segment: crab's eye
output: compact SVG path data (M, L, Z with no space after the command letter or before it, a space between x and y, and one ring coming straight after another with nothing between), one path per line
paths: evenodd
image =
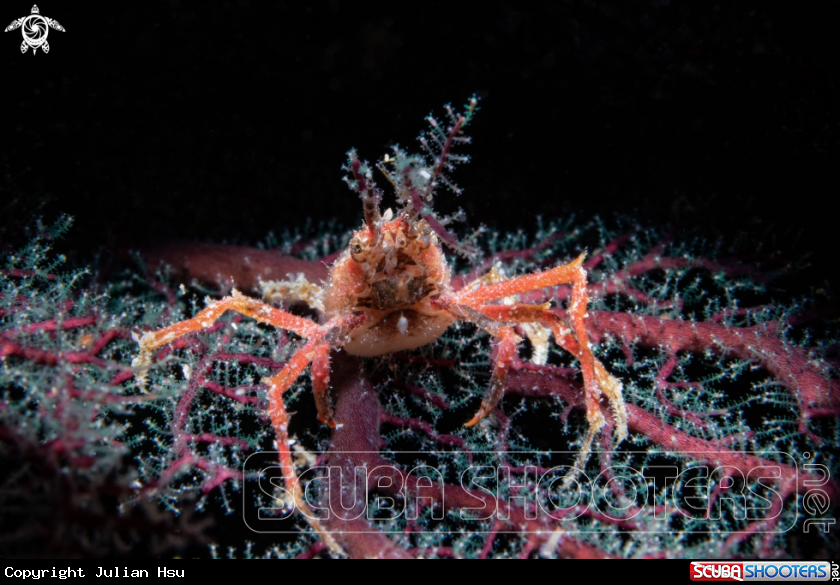
M416 236L421 248L425 249L431 244L433 232L431 228L425 220L421 220L416 227Z
M351 253L351 257L358 262L362 262L366 259L367 252L359 240L354 238L350 241L349 248Z

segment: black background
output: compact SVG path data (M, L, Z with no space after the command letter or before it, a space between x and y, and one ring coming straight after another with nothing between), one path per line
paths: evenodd
M2 235L39 212L48 217L64 211L78 218L68 246L80 262L97 252L174 238L251 243L306 220L337 217L349 228L361 221L360 201L341 181L345 151L355 146L368 161L382 156L394 142L415 150L428 113L441 114L444 103L460 106L475 92L482 98L467 150L474 160L454 177L466 191L456 202L438 198L444 211L463 206L473 227L481 223L505 230L533 226L537 214L547 218L632 213L643 223L677 219L713 229L774 233L797 254L813 251L808 287L835 278L838 118L836 3L692 2L641 1L528 3L318 2L39 2L41 14L59 20L67 32L49 31L50 53L20 54L21 30L0 34L0 150ZM30 2L3 2L2 26L30 12Z

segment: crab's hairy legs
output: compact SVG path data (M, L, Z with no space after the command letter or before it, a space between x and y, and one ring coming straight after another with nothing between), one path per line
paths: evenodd
M142 386L144 372L151 364L151 355L154 350L185 335L211 327L226 311L231 310L253 318L258 321L291 331L309 339L294 354L278 374L264 379L268 387L268 414L275 431L280 464L288 494L297 509L304 514L312 527L333 550L340 551L340 547L331 536L321 525L306 503L298 479L290 447L291 443L288 432L289 416L282 396L298 378L307 366L312 363L313 385L320 418L334 427L332 412L326 396L329 377L329 352L333 343L340 343L341 337L362 323L363 317L355 315L334 319L323 325L288 313L246 296L234 290L230 296L213 303L194 317L155 332L147 332L139 339L140 353L132 362Z
M131 364L136 370L136 375L141 386L145 386L145 371L151 364L151 354L154 350L190 333L211 327L226 311L232 310L252 318L258 321L291 331L306 338L312 337L318 330L318 324L305 318L296 316L244 295L234 289L231 295L213 303L192 318L177 323L155 332L146 332L139 338L140 352Z
M488 302L517 294L567 283L572 283L572 294L568 311L571 317L578 348L576 355L581 364L587 401L587 418L592 436L602 429L606 421L597 403L601 392L599 387L594 356L590 348L585 323L588 300L586 273L583 267L585 252L572 262L545 271L463 291L455 294L455 302L480 311L483 305Z
M344 317L333 319L317 329L312 336L292 357L278 374L263 380L269 387L268 395L269 403L268 413L275 430L280 463L287 489L299 511L305 515L309 523L327 545L334 551L340 553L341 548L327 529L322 526L317 517L306 503L292 457L288 432L289 416L285 406L283 395L311 362L313 389L320 420L334 428L333 411L328 401L329 369L329 351L337 336L348 333L363 323L363 317L356 315L349 315Z
M585 291L586 279L586 273L582 266L585 256L585 252L572 262L544 271L518 277L474 288L470 288L460 291L454 295L458 303L465 304L476 307L488 302L494 300L517 294L557 285L571 283L573 284L572 302L574 304L576 297L585 302L588 298ZM574 289L583 286L583 291Z
M517 355L517 344L520 339L513 331L512 327L501 327L497 333L499 340L493 371L489 387L476 414L465 426L470 427L476 424L493 410L503 396L505 384L510 366Z
M570 330L565 327L562 319L550 310L548 303L541 305L486 305L479 308L482 314L496 321L505 322L538 323L552 330L556 343L578 358L580 354L580 346ZM616 443L621 443L627 436L627 415L622 393L623 388L621 382L611 375L599 360L593 356L594 366L594 375L599 387L599 393L594 395L585 391L585 400L588 421L592 421L591 411L600 409L599 405L600 392L604 393L609 401L615 422L615 431Z
M330 348L329 344L323 343L315 351L312 363L311 371L313 391L315 399L319 420L323 423L328 425L332 428L336 428L336 424L333 417L333 409L329 401L329 383L330 365L329 354Z
M485 330L499 340L490 385L475 416L464 425L468 427L474 426L495 408L504 393L504 388L510 366L517 355L517 345L522 339L514 333L513 328L489 317L467 305L461 304L453 304L448 306L448 310L459 319L471 322Z
M313 528L331 549L341 551L339 546L328 531L322 527L316 516L307 505L296 471L290 448L291 443L288 434L289 416L285 406L283 395L310 363L325 351L329 352L329 344L319 337L310 339L299 349L277 375L262 379L268 386L268 413L275 431L280 463L287 491L298 511L304 514Z

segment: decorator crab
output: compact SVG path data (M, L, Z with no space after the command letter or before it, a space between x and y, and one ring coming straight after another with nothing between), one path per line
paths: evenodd
M279 373L264 380L268 387L268 412L276 432L281 462L287 482L295 476L287 431L289 420L282 395L311 363L312 385L320 420L333 428L337 425L328 395L331 350L342 350L357 356L375 356L416 348L435 341L456 321L467 321L487 331L497 342L489 387L475 416L465 424L472 427L490 413L503 396L506 378L522 338L515 332L518 324L535 345L545 345L550 331L559 345L574 355L581 364L589 429L581 454L588 452L593 436L606 424L599 400L606 395L615 418L615 435L619 442L626 436L626 417L621 385L593 355L587 336L587 283L582 254L571 262L540 272L504 280L496 269L456 291L440 241L463 253L465 249L429 211L435 190L442 184L459 193L445 173L467 158L450 153L456 143L469 142L462 132L477 109L474 97L460 116L447 107L451 124L444 130L432 116L427 119L432 129L420 138L425 155L409 155L396 147L394 158L387 157L378 165L396 191L399 212L380 212L381 191L375 187L372 170L353 151L349 153L346 182L363 200L364 222L330 270L328 281L321 286L309 282L301 275L290 281L263 283L265 297L270 300L304 301L323 315L320 322L298 316L237 292L211 304L194 317L145 335L139 338L140 352L133 363L142 382L144 371L151 365L153 351L186 334L208 328L229 309L296 334L305 340ZM553 311L549 303L535 305L516 302L516 295L566 283L572 286L571 300L564 318Z

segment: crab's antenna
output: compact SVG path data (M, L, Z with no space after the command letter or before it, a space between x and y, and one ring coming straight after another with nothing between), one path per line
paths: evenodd
M367 225L373 232L377 231L381 219L379 205L382 198L382 191L378 189L369 189L360 197L362 198L365 221Z
M348 154L348 166L344 168L352 173L353 180L345 176L345 180L352 189L359 194L363 204L365 222L375 242L378 238L381 217L379 207L382 197L382 191L375 187L370 169L367 164L362 163L357 156L355 150L350 150Z

